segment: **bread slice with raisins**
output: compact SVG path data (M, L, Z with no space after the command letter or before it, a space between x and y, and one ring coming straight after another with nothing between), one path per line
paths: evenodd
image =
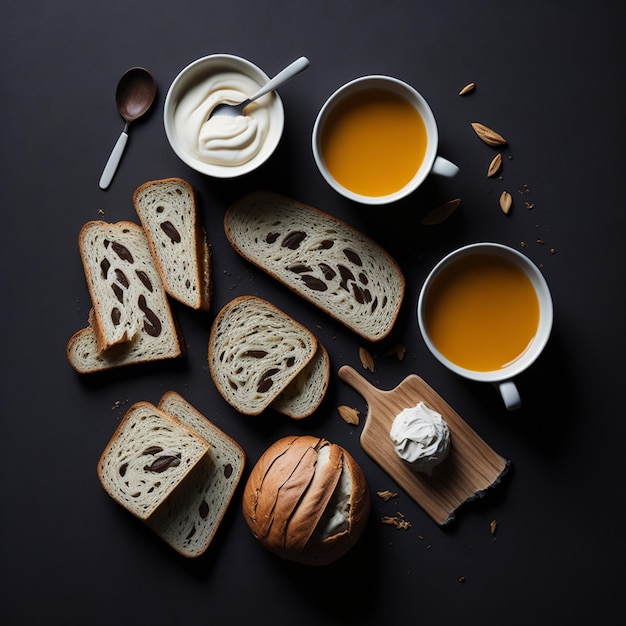
M210 421L177 392L168 390L158 403L158 408L192 429L211 446L207 453L189 473L177 488L147 520L148 526L177 552L188 558L198 557L206 551L215 535L231 502L244 471L246 458L243 448L234 440Z
M390 333L399 313L405 290L405 278L398 264L380 245L342 221L315 208L272 192L258 191L248 194L229 207L224 218L225 233L232 246L240 255L260 268L367 340L374 342L382 339Z
M150 334L143 328L132 340L117 344L108 349L102 351L98 350L98 339L92 324L76 332L69 340L66 349L67 358L71 366L80 374L89 374L113 369L125 366L181 357L185 354L185 347L182 336L176 324L172 328L166 327L165 333L161 333L157 336ZM93 308L89 316L93 321Z
M211 376L218 390L226 401L243 414L257 415L272 404L298 374L313 358L318 348L318 341L314 334L274 305L258 297L249 295L236 297L224 306L217 315L211 327L208 350L208 363Z
M161 342L175 342L178 332L173 314L146 236L141 226L129 221L110 223L102 221L89 221L81 229L79 236L79 249L93 308L93 314L90 326L96 337L98 352L105 351L116 345L136 340L143 333Z
M321 404L328 388L330 377L330 360L328 352L318 340L318 348L314 357L297 375L271 405L274 410L293 419L299 420L310 416Z
M173 298L194 309L209 311L212 290L210 261L210 253L205 230L200 220L195 191L188 182L178 177L145 182L134 191L133 204L146 234L166 291Z
M104 489L112 498L140 519L146 520L159 508L209 450L210 444L190 428L148 402L138 402L129 409L102 453L97 466L97 474Z

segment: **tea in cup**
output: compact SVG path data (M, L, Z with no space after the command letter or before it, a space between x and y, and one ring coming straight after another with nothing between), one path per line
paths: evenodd
M545 279L537 267L525 256L512 248L496 243L476 243L461 248L447 255L430 272L421 290L418 301L418 323L426 345L435 357L449 369L469 379L495 383L508 410L521 407L521 399L513 378L532 364L542 351L550 335L553 318L552 298Z
M385 204L401 199L416 190L431 172L453 178L458 172L458 167L438 154L438 131L434 116L426 101L413 87L398 79L382 75L373 75L358 78L344 85L331 95L320 110L313 128L312 147L315 160L320 172L331 187L347 198L366 204Z

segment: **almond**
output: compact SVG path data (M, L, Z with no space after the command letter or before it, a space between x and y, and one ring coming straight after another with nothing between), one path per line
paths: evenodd
M353 425L359 425L359 412L357 409L343 405L338 407L338 411L343 420L347 423Z
M498 153L493 159L490 164L488 168L487 176L492 177L497 174L500 169L502 165L502 154Z
M374 371L374 362L373 358L367 349L360 347L359 350L359 356L363 367L373 373Z
M502 210L505 214L508 214L511 208L512 204L512 197L510 193L503 191L500 197L499 203Z
M446 220L458 207L461 202L461 198L456 198L441 205L432 210L421 219L421 224L430 226L439 224Z
M459 95L465 95L471 92L475 89L475 82L471 82L466 85L460 90Z
M480 139L487 144L491 146L501 146L506 145L506 141L500 134L488 127L482 124L478 123L472 123L471 125L474 130Z

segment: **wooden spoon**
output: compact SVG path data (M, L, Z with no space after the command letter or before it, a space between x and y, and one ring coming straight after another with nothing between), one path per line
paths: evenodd
M125 72L118 84L116 91L116 104L121 116L125 121L124 128L110 155L101 177L99 184L101 189L106 189L111 182L120 161L128 139L128 131L130 123L145 114L153 104L156 94L157 87L154 79L148 71L140 67L133 67Z

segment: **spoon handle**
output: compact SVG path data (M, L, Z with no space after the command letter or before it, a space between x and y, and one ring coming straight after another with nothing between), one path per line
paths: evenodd
M301 73L309 67L310 63L307 57L302 56L294 61L272 78L259 90L247 99L251 102L272 91L284 84Z
M111 182L125 148L128 138L126 131L123 131L117 141L112 151L101 176L99 183L99 187L102 189L107 189Z

